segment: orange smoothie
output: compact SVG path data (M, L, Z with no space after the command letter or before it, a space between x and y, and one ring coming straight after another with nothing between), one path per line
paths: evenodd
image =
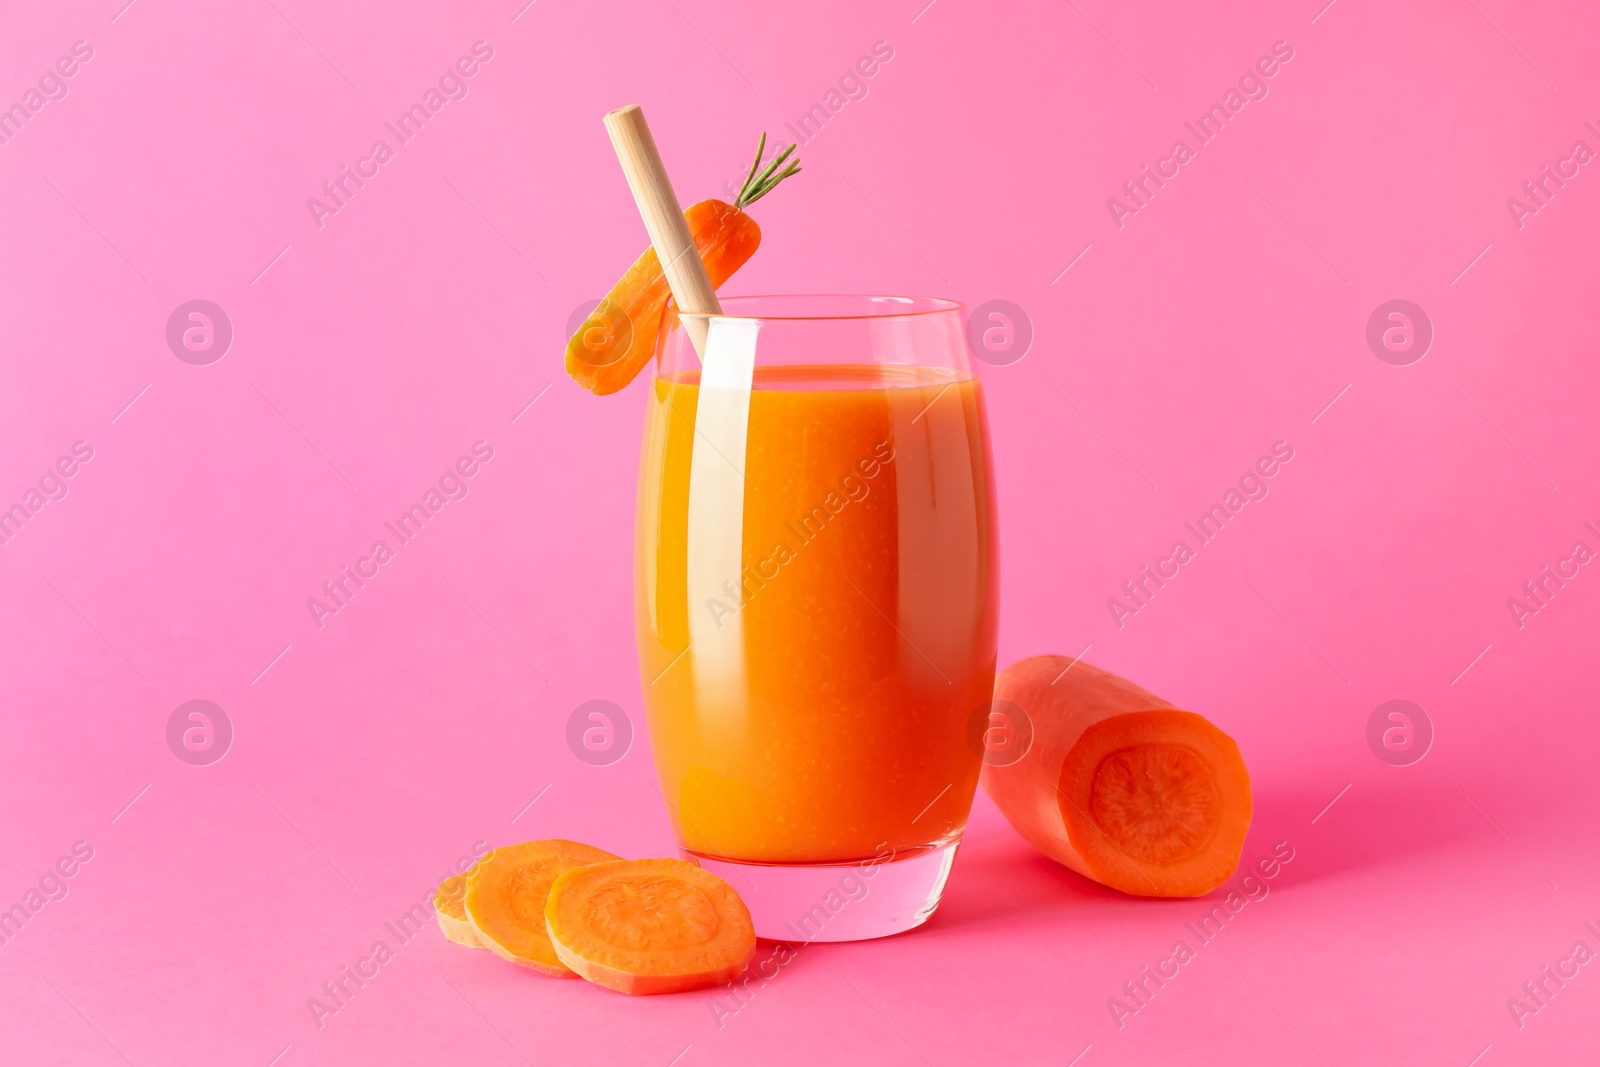
M639 492L636 561L637 636L651 741L662 791L684 848L706 856L765 863L831 863L914 853L956 840L964 828L980 769L981 749L969 736L976 715L981 736L994 683L997 619L996 545L986 421L978 382L945 370L898 365L756 366L752 388L700 385L698 371L658 378L652 385Z

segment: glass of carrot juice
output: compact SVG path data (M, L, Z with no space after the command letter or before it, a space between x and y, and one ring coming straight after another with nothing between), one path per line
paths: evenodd
M721 315L681 315L670 304L658 340L642 456L636 531L637 639L651 744L663 796L683 853L733 884L750 907L758 936L782 941L855 940L901 932L927 920L942 893L978 782L996 663L998 593L993 476L984 400L965 348L959 303L931 298L837 296L724 298Z

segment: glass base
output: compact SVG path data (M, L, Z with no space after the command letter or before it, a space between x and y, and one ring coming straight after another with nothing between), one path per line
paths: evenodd
M841 864L773 864L737 862L684 851L686 857L731 884L749 908L758 939L804 943L866 940L900 933L925 923L938 906L959 842L951 843L903 857Z

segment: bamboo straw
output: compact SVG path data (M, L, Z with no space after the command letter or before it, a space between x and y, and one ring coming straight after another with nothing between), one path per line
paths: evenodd
M692 316L721 314L720 304L701 260L653 138L639 105L630 105L606 114L604 123L654 247L680 313ZM707 323L703 318L690 317L682 320L699 355L704 359Z

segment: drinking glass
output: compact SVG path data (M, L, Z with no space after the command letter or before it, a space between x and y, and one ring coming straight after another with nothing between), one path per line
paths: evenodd
M771 296L724 299L721 315L681 315L670 304L659 335L641 464L636 529L637 639L651 744L663 796L684 855L729 881L748 903L758 936L781 941L854 940L901 932L925 921L939 901L978 783L995 669L998 598L993 476L983 393L969 363L958 303L929 297Z

